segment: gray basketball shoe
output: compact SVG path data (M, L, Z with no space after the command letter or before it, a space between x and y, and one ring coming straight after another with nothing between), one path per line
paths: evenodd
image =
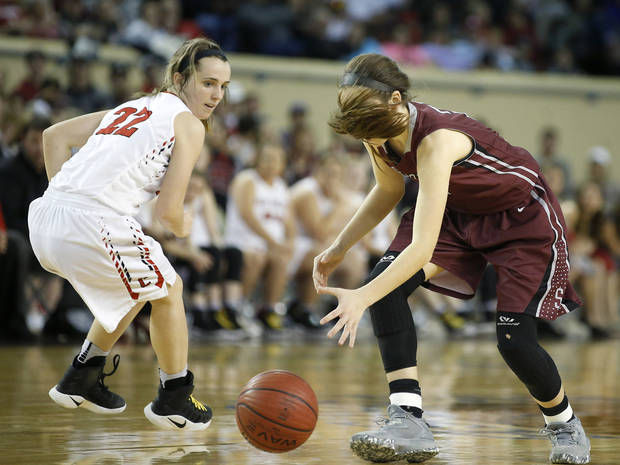
M438 453L438 447L428 426L424 420L415 417L396 405L389 405L388 410L388 418L384 420L378 431L368 431L355 434L351 439L350 446L354 453L363 459L374 462L386 462L400 460L417 463L430 459Z
M579 419L576 417L566 423L551 423L541 430L541 434L546 435L552 443L552 448L549 459L552 463L561 464L585 464L590 462L590 442L586 434Z

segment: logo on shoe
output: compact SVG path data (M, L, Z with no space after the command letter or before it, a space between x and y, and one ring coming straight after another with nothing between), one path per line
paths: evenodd
M69 398L73 401L77 408L78 407L83 403L83 401L81 402L76 401L73 397L69 396Z
M504 316L499 316L497 325L499 326L504 325L513 326L517 326L521 323L515 321L513 318Z
M174 424L177 427L181 429L185 427L187 422L186 419L182 424L175 421L170 418L167 419Z

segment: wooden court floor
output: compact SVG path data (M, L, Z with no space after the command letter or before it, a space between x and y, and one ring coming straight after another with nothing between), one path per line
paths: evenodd
M333 465L366 463L349 452L348 440L353 433L375 427L375 419L385 413L387 390L377 350L372 341L363 341L353 349L341 348L330 342L288 342L275 343L246 342L192 345L190 368L195 372L197 383L196 396L214 407L214 423L203 433L180 434L156 431L143 416L142 409L154 397L157 383L156 366L150 346L119 346L116 351L121 354L121 363L116 374L106 380L112 389L124 396L128 404L127 410L118 416L103 416L80 410L66 410L53 404L46 393L60 378L78 346L0 347L0 464L7 464L216 464L308 464ZM549 441L537 434L543 423L542 417L522 387L504 365L492 340L439 342L421 341L419 360L426 418L432 427L440 448L440 454L427 463L437 465L548 464ZM237 431L233 407L240 388L256 373L273 368L289 369L304 377L314 388L319 401L319 419L314 433L302 447L288 454L271 454L252 448ZM592 440L592 464L620 464L620 340L596 343L557 342L544 344L559 365L570 400Z

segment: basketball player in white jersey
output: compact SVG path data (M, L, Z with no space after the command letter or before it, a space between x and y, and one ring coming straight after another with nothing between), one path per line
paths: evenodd
M242 281L244 297L249 298L254 291L260 275L265 275L264 302L256 316L266 330L282 330L282 321L279 315L274 311L274 307L281 297L286 283L287 273L287 265L290 259L295 232L294 223L290 212L289 191L281 175L284 169L284 153L281 147L273 145L264 145L257 153L256 169L248 169L240 172L232 181L226 215L225 238L226 244L240 249L243 253Z
M309 329L320 329L319 319L311 310L318 296L314 288L312 277L313 261L315 256L322 251L339 231L342 219L348 212L343 185L343 161L329 153L319 159L311 175L300 180L290 187L292 212L296 222L297 234L295 238L293 255L288 267L288 273L295 279L295 299L288 305L288 314L293 321Z
M143 233L134 217L142 204L157 196L155 214L164 227L180 238L191 232L192 214L183 210L183 201L191 173L202 148L207 120L224 95L231 74L228 60L217 44L201 37L184 43L168 62L161 91L125 103L111 110L85 115L54 125L43 133L45 163L50 184L44 196L32 202L29 212L30 237L34 251L44 268L67 279L85 301L95 318L84 344L63 378L48 394L54 401L67 408L83 407L98 413L120 413L126 408L125 401L106 387L102 380L117 369L119 355L114 356L114 369L108 374L103 372L106 357L114 344L146 302L151 301L150 337L159 362L160 380L157 398L143 409L146 417L159 428L184 431L203 430L210 424L213 411L193 397L193 375L187 368L188 334L182 298L182 283L155 240ZM70 150L75 147L81 147L73 157Z

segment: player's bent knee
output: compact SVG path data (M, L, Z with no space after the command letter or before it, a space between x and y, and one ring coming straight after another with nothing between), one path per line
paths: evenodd
M232 247L227 247L224 251L224 255L226 263L226 268L225 281L239 281L240 279L243 262L243 257L242 253L239 249Z
M561 387L561 379L555 364L547 352L538 344L536 336L536 319L530 315L502 312L498 312L496 322L498 349L506 363L515 374L525 385L534 398L544 401L555 398Z

